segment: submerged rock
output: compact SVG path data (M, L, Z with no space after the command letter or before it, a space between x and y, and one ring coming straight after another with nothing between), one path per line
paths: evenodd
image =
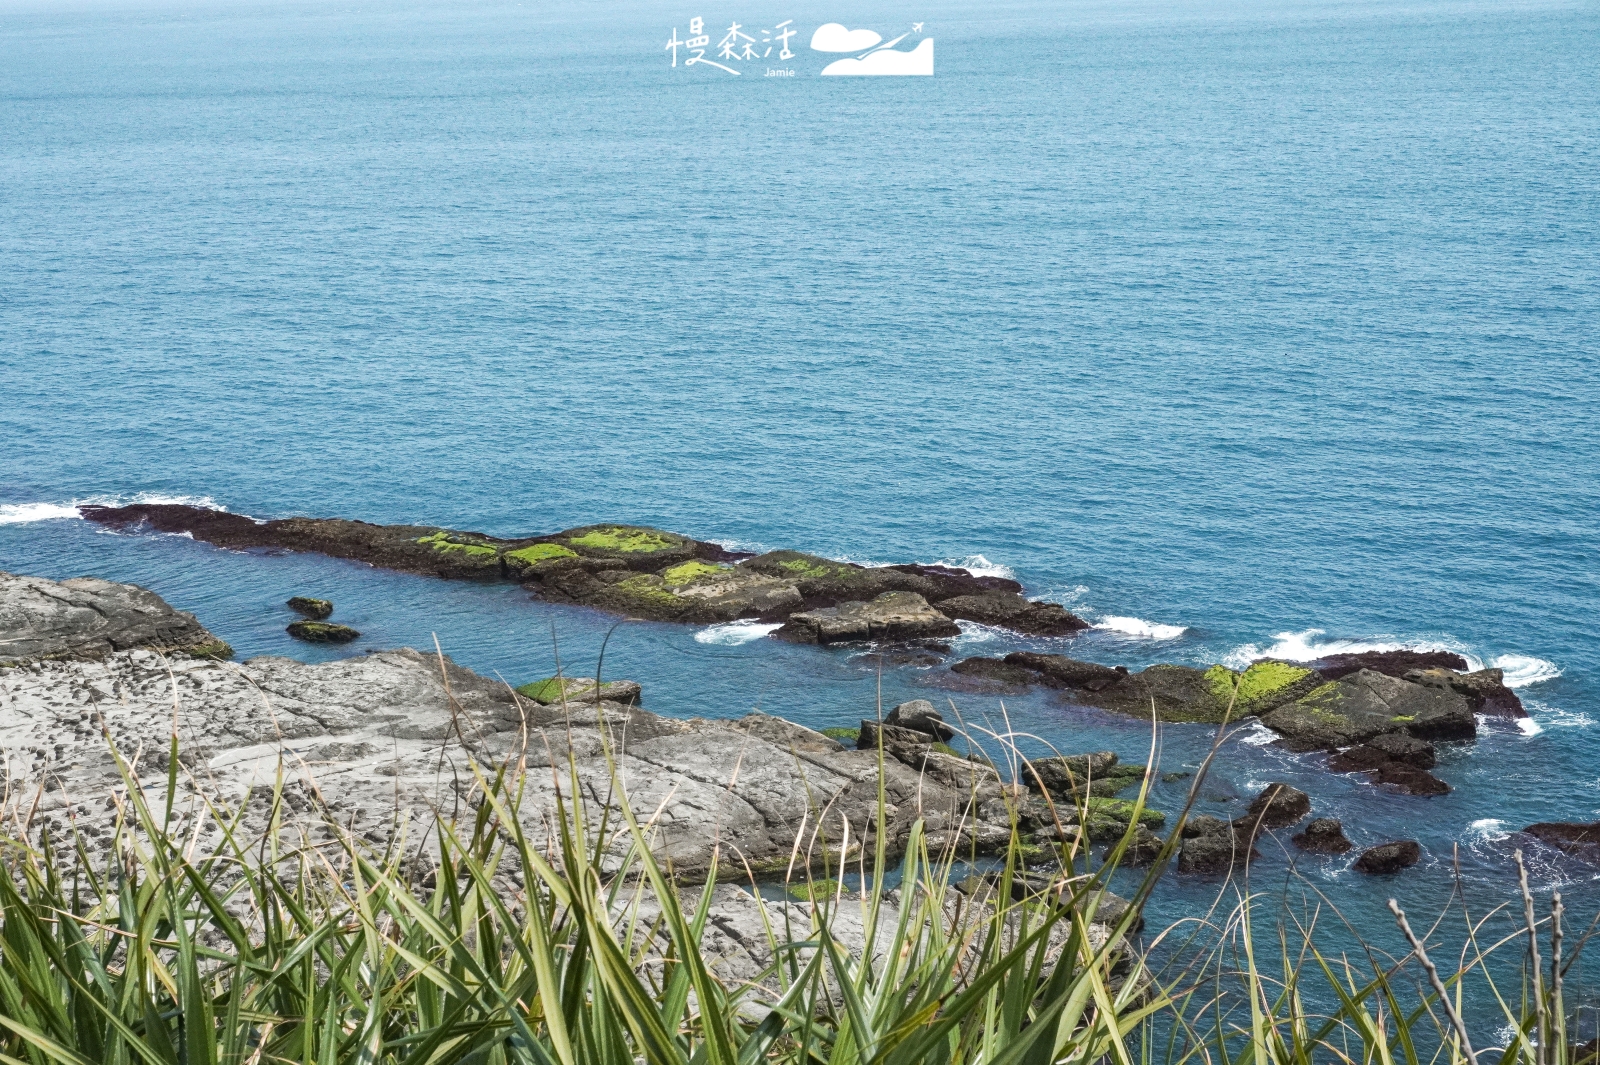
M1353 866L1356 871L1370 875L1392 874L1417 863L1421 856L1421 847L1416 841L1405 840L1381 844L1365 851L1359 856Z
M287 600L286 605L292 610L311 620L324 620L332 614L334 607L332 602L324 599L295 596Z
M317 643L347 643L359 638L361 633L352 627L337 624L307 620L294 622L286 626L286 631L292 636L303 641Z
M1298 848L1312 853L1335 854L1347 853L1354 846L1343 834L1341 821L1331 818L1319 818L1308 823L1304 831L1292 837L1292 841Z
M46 579L0 572L0 667L38 659L95 659L120 650L143 649L177 652L208 658L228 658L233 653L228 645L205 629L191 613L175 610L154 593L137 586L86 577L57 582Z

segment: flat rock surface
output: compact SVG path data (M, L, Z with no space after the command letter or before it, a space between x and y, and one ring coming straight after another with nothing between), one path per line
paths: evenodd
M0 572L0 664L36 658L97 658L112 652L137 648L180 650L219 643L190 613L175 610L154 593L139 587L85 576L62 582Z
M859 844L877 821L879 755L850 749L810 729L758 713L738 720L670 720L638 708L638 685L573 682L560 704L543 704L434 655L399 649L315 665L272 656L237 663L108 648L121 641L211 638L195 621L144 590L100 581L51 582L7 577L12 647L49 653L86 647L102 653L94 660L39 658L0 669L0 748L7 796L14 809L96 839L104 836L125 786L112 747L132 765L146 790L165 788L169 739L176 728L185 803L203 793L234 803L272 785L281 768L293 790L316 795L328 813L383 840L399 824L425 830L436 812L457 813L477 792L472 768L519 760L530 767L522 815L537 834L546 833L558 810L558 794L577 794L597 812L624 788L641 819L653 819L654 852L688 875L705 871L718 848L729 876L786 866L799 836L801 858L837 848L846 833ZM988 823L970 809L1004 810L998 778L990 768L923 748L907 763L891 757L882 770L890 807L885 828L893 851L920 815L934 845L978 842L979 848L1004 845L1009 823Z

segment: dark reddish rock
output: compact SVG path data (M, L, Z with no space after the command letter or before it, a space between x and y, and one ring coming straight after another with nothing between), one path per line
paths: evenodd
M1393 759L1385 752L1369 744L1358 744L1335 753L1329 761L1329 770L1342 773L1371 772L1391 763Z
M1292 841L1298 848L1312 853L1339 854L1347 852L1354 846L1343 834L1341 821L1331 818L1320 818L1312 821L1307 825L1304 831L1292 837Z
M1435 746L1430 742L1407 733L1391 733L1374 737L1368 745L1392 760L1408 764L1420 769L1432 769L1436 763L1437 757Z
M1420 651L1400 649L1391 651L1375 651L1330 655L1307 664L1328 680L1335 680L1361 670L1368 670L1401 679L1407 672L1418 669L1441 668L1464 672L1469 665L1461 655L1443 651Z
M1523 831L1549 846L1577 857L1590 861L1600 861L1600 822L1589 823L1545 822L1527 826Z
M1434 796L1448 794L1451 790L1449 785L1429 772L1405 763L1390 761L1377 769L1375 777L1377 783L1389 786L1404 794L1423 796Z
M875 751L881 743L886 750L909 747L926 747L934 742L929 735L914 729L862 719L856 748L862 750Z
M1469 673L1461 673L1441 668L1411 670L1404 675L1406 680L1423 685L1443 688L1457 692L1467 699L1474 712L1487 716L1516 719L1529 717L1516 693L1504 685L1504 672L1496 667Z
M932 581L931 598L937 600L983 592L1022 593L1022 585L1015 580L994 576L975 576L962 569L947 566L914 564L901 564L881 568L889 571L910 574Z
M956 596L935 601L938 609L950 617L1008 629L1032 635L1051 636L1067 636L1091 627L1088 623L1055 603L1029 601L1019 594L1010 592L991 592L986 594Z
M1352 867L1356 870L1369 875L1394 874L1417 863L1422 855L1420 845L1415 841L1406 840L1385 843L1366 850L1358 858Z
M1099 691L1123 681L1130 674L1126 667L1112 667L1072 659L1065 656L1030 652L1014 652L1005 656L1004 662L1008 665L1029 670L1038 675L1038 683L1057 688Z
M1032 670L1009 663L1000 658L974 657L951 664L951 672L959 675L1014 686L1023 686L1040 683L1040 675Z
M1140 825L1135 828L1133 836L1124 850L1121 861L1122 865L1131 868L1140 868L1149 866L1158 858L1165 842L1147 827ZM1107 848L1107 853L1116 848L1114 846Z
M1251 804L1242 821L1254 831L1269 830L1292 826L1310 814L1311 802L1307 794L1284 783L1271 783L1258 794Z

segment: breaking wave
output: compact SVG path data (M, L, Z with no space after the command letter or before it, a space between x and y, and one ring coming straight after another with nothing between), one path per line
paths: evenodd
M753 621L737 621L711 626L696 633L694 639L700 643L725 646L735 646L763 638L782 627L780 623L765 623Z
M1129 616L1105 616L1091 626L1096 629L1116 632L1123 635L1160 641L1174 639L1188 630L1186 626L1161 624Z
M1511 834L1505 830L1506 821L1493 818L1485 818L1471 822L1467 830L1482 841L1491 842L1508 838Z
M1311 628L1297 632L1281 632L1272 637L1273 643L1265 648L1253 643L1236 648L1223 657L1222 664L1234 669L1243 669L1258 658L1271 658L1300 662L1311 661L1331 655L1402 650L1425 651L1446 651L1461 655L1466 660L1469 672L1485 668L1486 662L1452 637L1405 640L1390 636L1348 639L1317 640L1326 634L1322 629ZM1521 688L1551 680L1563 675L1561 668L1550 661L1526 655L1503 654L1486 664L1503 671L1505 686L1512 688Z
M23 524L49 520L80 517L77 506L69 504L34 503L32 504L12 504L0 505L0 525Z
M1429 651L1446 651L1459 654L1466 659L1470 670L1483 669L1482 661L1466 651L1464 645L1452 638L1405 640L1390 636L1319 641L1315 638L1325 635L1325 629L1312 628L1296 632L1282 632L1272 636L1274 643L1264 649L1256 644L1246 644L1229 652L1223 659L1223 664L1235 669L1242 669L1258 658L1273 658L1289 661L1311 661L1331 655L1402 650Z
M962 570L975 577L997 577L1015 580L1015 572L1011 567L990 561L983 554L972 554L960 559L944 559L933 564L946 568Z
M211 497L178 496L155 493L138 493L131 496L96 496L59 503L0 504L0 525L23 524L52 520L81 518L79 508L86 505L122 506L137 504L184 504L224 511L228 508L216 504Z
M1496 657L1490 664L1504 672L1504 684L1510 688L1524 687L1554 679L1562 675L1562 670L1552 662L1529 656L1509 654Z

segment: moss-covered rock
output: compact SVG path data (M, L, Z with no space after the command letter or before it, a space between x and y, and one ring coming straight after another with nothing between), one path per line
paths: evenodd
M840 881L834 878L793 881L786 885L786 892L791 898L801 901L810 901L822 902L833 898L840 891Z
M732 567L694 559L667 568L661 572L662 581L669 587L676 588L692 584L708 578L720 578L731 575Z
M290 623L285 630L292 636L303 641L317 643L348 643L360 637L360 632L348 626L317 621L304 620Z
M1234 718L1261 714L1307 694L1322 683L1320 675L1307 667L1276 660L1264 659L1253 663L1241 673L1220 665L1211 667L1205 674L1216 699L1224 703L1234 700Z
M221 661L231 659L234 654L234 649L226 641L215 639L210 641L182 648L182 653L195 658L208 659Z
M499 559L509 575L521 579L535 576L552 567L571 563L579 558L577 552L561 544L552 542L540 542L503 551Z
M852 747L857 746L862 730L858 727L848 727L836 726L822 729L822 734Z
M333 604L330 600L298 596L287 599L286 605L292 610L311 620L324 620L330 616L334 608Z
M416 543L430 551L453 568L460 570L499 572L499 548L479 538L441 530L428 535L416 538Z
M1282 736L1291 749L1304 751L1345 747L1374 739L1384 734L1404 731L1424 740L1467 739L1476 734L1476 722L1469 702L1451 689L1420 685L1368 670L1361 670L1343 678L1321 684L1298 699L1262 715L1262 722Z
M593 677L551 677L519 686L515 689L518 694L539 704L548 705L594 699L596 683ZM602 683L599 687L599 697L602 701L637 704L642 692L641 686L634 681L622 680Z
M658 573L661 569L698 557L700 545L690 538L650 527L625 525L593 525L565 531L552 538L583 558L612 559L631 569Z

